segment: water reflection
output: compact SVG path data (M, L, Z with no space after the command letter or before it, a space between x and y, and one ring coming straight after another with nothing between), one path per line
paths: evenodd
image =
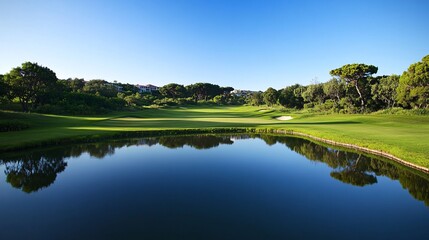
M331 149L311 142L296 138L286 140L281 137L275 136L260 136L268 144L282 143L292 150L304 156L308 159L312 161L324 162L332 168L335 169L329 174L334 178L343 182L357 186L363 186L377 183L376 172L368 164L373 159L361 154L337 150L338 149Z
M267 144L274 144L279 143L284 144L292 150L304 156L311 161L322 162L334 169L330 174L332 177L345 183L357 186L362 186L377 183L377 176L385 176L393 180L399 180L403 188L407 189L412 196L420 201L424 201L427 206L429 206L429 175L413 171L404 167L393 164L386 160L382 160L378 157L369 157L360 153L355 153L329 148L303 139L295 138L287 138L280 136L275 136L263 135L259 137L264 140Z
M19 157L8 158L4 158L0 162L0 164L5 165L6 182L10 183L14 187L22 190L27 193L35 192L41 189L49 186L55 181L57 174L65 170L67 164L64 160L63 151L57 151L37 152L28 153Z
M219 136L206 135L206 136L202 135L204 136L180 137L160 137L158 143L164 146L170 148L178 148L182 147L186 145L197 149L207 149L219 146L221 144L233 144L233 142L230 137L226 136L219 137Z
M123 147L144 145L149 146L158 144L173 149L188 146L198 149L208 149L224 144L233 144L235 140L254 138L261 138L267 145L283 144L292 150L304 156L311 161L320 162L326 164L332 168L331 177L345 183L361 187L377 183L377 176L386 176L394 180L399 180L402 186L407 189L413 197L424 202L429 206L429 181L427 175L418 173L383 160L358 153L348 152L319 145L303 139L289 137L269 135L239 135L235 136L217 135L199 135L195 136L185 136L133 139L119 140L107 142L86 144L76 144L71 146L29 151L17 154L11 153L7 155L0 156L0 165L4 165L6 181L12 186L28 193L35 192L51 185L55 180L58 174L65 170L67 166L66 158L77 157L85 153L93 157L101 159L109 155L113 155L115 150Z

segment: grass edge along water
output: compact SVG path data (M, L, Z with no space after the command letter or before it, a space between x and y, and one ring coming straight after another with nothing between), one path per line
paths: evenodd
M326 115L294 113L285 113L279 110L260 107L244 106L235 107L213 106L194 106L190 107L147 109L130 112L119 112L106 115L88 116L70 116L0 111L0 124L7 122L18 122L20 126L25 126L16 131L0 132L0 151L11 151L30 147L87 141L95 141L105 138L133 136L173 135L178 134L207 133L241 132L246 131L271 131L300 133L313 137L356 146L386 153L414 165L429 168L429 115L407 115L337 114ZM277 120L283 116L287 121Z

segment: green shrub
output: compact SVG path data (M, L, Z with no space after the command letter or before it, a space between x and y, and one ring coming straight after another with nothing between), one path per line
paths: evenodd
M405 109L398 107L394 107L396 108L391 108L380 110L376 112L375 112L372 114L379 115L384 115L382 114L391 115L428 115L429 113L429 109Z
M309 103L304 104L304 109L310 109L314 108L314 103L311 102Z
M61 114L66 114L87 115L102 114L107 113L113 111L121 110L125 108L126 103L123 99L117 98L110 98L83 93L67 93L63 98L63 99L56 104L47 104L40 106L35 110L40 113Z
M328 100L326 100L323 104L319 104L314 106L314 110L317 112L326 113L332 113L337 112L339 111L338 107L334 101L330 99Z

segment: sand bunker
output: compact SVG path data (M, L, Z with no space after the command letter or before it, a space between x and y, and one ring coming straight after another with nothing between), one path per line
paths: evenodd
M280 116L282 117L278 117L275 119L283 121L294 119L290 116Z

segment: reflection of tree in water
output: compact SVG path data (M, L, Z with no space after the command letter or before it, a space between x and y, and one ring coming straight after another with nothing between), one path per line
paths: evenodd
M230 137L224 136L202 135L197 136L190 136L168 137L159 137L159 144L166 147L171 148L178 148L182 147L186 145L193 147L197 149L207 149L219 146L221 144L234 144Z
M6 181L16 188L18 188L27 193L35 192L50 185L55 181L57 174L63 171L67 165L67 163L63 161L64 158L56 152L48 152L47 154L33 153L23 156L17 159L3 159L0 163L5 165Z
M61 147L55 148L30 150L22 154L2 157L0 164L5 165L5 169L6 181L16 188L18 188L27 193L36 192L41 189L48 187L55 181L57 174L65 170L67 164L64 160L70 157L78 157L84 153L88 153L91 157L95 157L101 159L107 156L115 154L115 149L130 146L146 145L150 146L158 144L171 148L181 147L187 145L199 149L205 149L219 146L219 144L232 144L230 137L208 136L190 136L185 137L168 137L137 139L130 139L106 142L85 144L77 144L65 147Z
M348 152L332 149L316 144L304 139L278 136L262 136L261 138L269 144L282 143L292 150L304 156L308 159L314 161L323 162L334 169L330 175L334 178L343 182L357 186L362 186L377 183L377 176L386 176L394 180L399 180L402 186L407 189L412 196L419 200L424 201L429 207L429 180L404 168L398 167L388 162L373 158L357 153Z
M77 144L65 147L53 148L38 150L31 150L27 151L23 154L13 155L10 157L2 157L0 164L5 165L5 169L6 181L16 188L18 188L27 193L36 192L39 190L49 186L55 181L57 174L65 170L67 164L64 160L69 157L78 157L84 153L88 153L91 157L104 158L105 156L114 154L116 148L119 148L125 146L142 144L141 139L136 140L118 141L114 141L107 143ZM154 140L151 141L145 141L142 143L150 145Z
M115 148L119 147L123 147L122 146L118 146L114 144L98 143L96 144L91 144L84 147L87 148L83 150L83 152L87 152L91 155L89 156L95 157L101 159L109 155L109 156L114 154L115 152Z
M329 155L330 151L328 151L321 160L325 162L324 160L335 158L340 160L338 166L336 170L331 172L330 176L345 183L348 183L357 186L363 186L372 184L377 183L377 179L375 174L369 174L368 171L371 172L366 165L368 161L363 155L359 154L355 154L337 151L331 151L335 154L330 154Z
M303 155L310 160L317 161L321 161L327 163L328 165L336 170L330 173L332 177L343 182L358 186L363 186L369 184L373 184L377 182L376 176L367 173L367 169L361 161L365 161L361 155L334 150L330 150L327 148L302 139L282 137L271 135L260 136L268 145L273 145L277 143L282 143L284 144L294 151Z
M259 136L266 144L271 146L277 143L278 141L279 143L279 138L278 136L268 135L261 135Z
M101 143L79 144L63 147L28 151L23 154L1 158L0 163L5 165L6 181L14 187L18 188L25 192L35 192L50 185L55 181L57 174L65 170L67 164L64 160L69 157L78 157L84 153L88 153L91 157L103 158L114 153L116 149L124 147L144 145L149 146L159 144L169 148L178 148L186 145L199 149L205 149L219 146L221 144L233 144L233 140L255 138L257 135L241 135L237 136L215 135L196 135L192 136L184 136L117 140ZM406 169L398 167L388 162L368 157L364 155L332 149L316 144L304 139L280 136L266 135L261 135L260 138L270 145L281 143L312 161L323 162L334 169L330 175L334 178L348 184L362 186L377 183L377 176L386 176L394 180L398 180L416 199L423 201L429 206L429 181L425 178Z
M375 176L362 172L351 170L345 170L341 171L335 171L331 172L330 176L345 183L347 183L358 186L364 186L364 185L377 183L377 179Z

